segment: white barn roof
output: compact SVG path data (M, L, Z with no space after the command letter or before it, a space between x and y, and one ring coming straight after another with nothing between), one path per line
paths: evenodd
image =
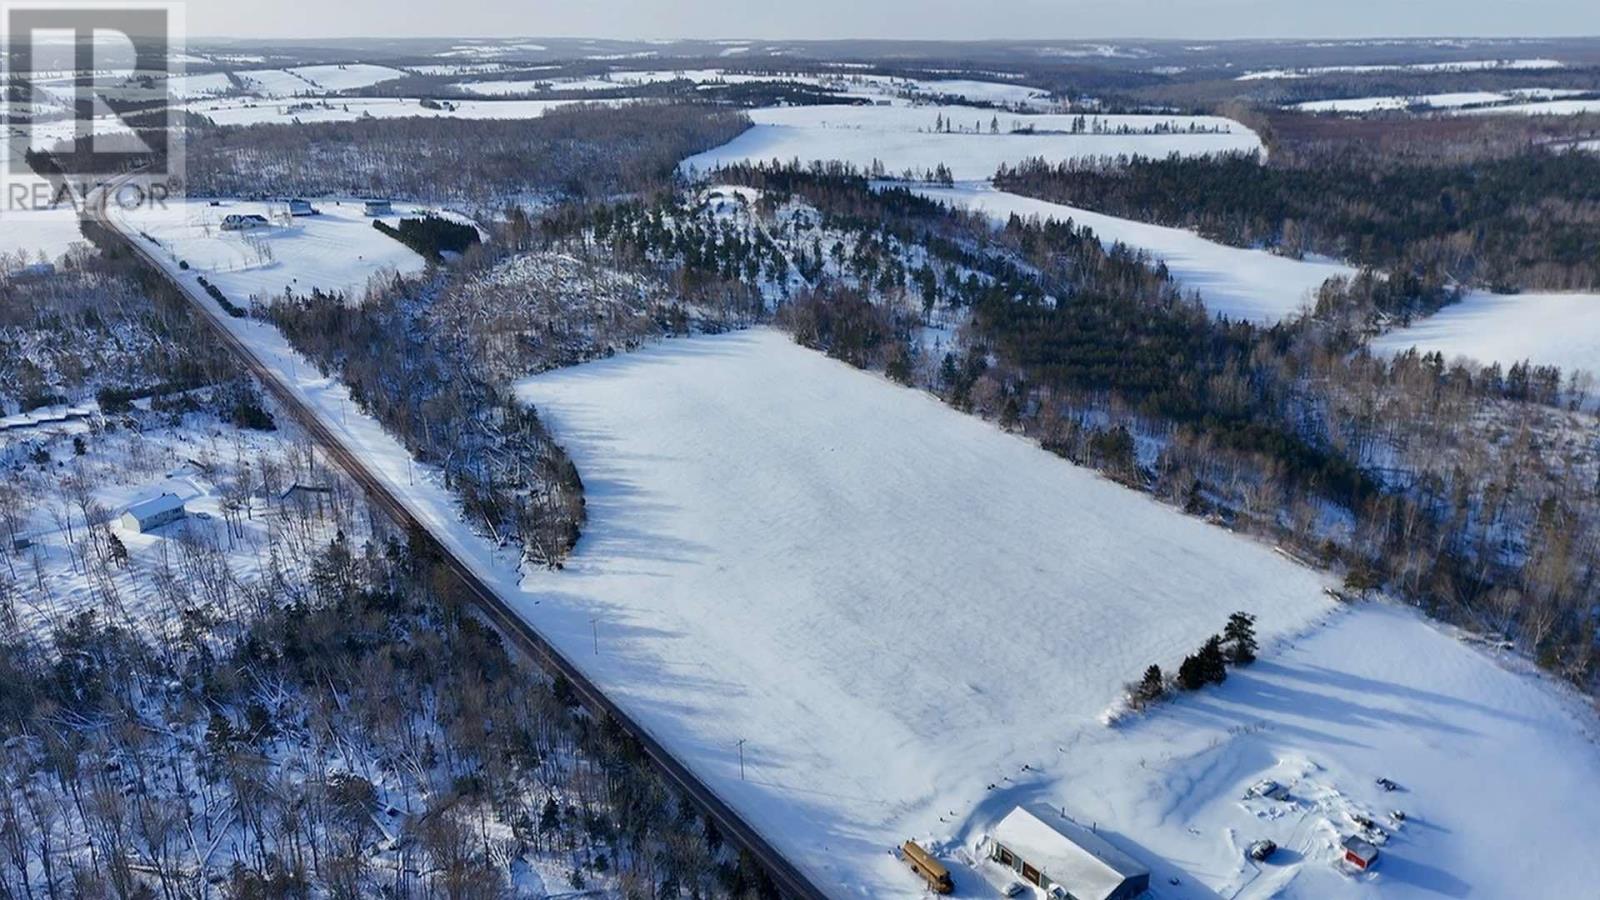
M1055 882L1061 884L1080 900L1108 900L1130 879L1148 876L1149 871L1123 852L1113 847L1091 830L1053 812L1034 812L1018 806L993 829L992 837Z

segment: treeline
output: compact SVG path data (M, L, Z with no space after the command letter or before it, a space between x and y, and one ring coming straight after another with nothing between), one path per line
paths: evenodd
M1600 155L1535 149L1512 157L1469 162L1382 162L1365 155L1319 159L1314 165L1264 164L1254 153L1207 157L1049 163L1036 159L998 171L996 184L1006 190L1128 218L1193 229L1213 240L1240 247L1265 246L1290 256L1321 253L1410 280L1410 309L1423 312L1446 300L1453 284L1502 290L1593 290L1600 280Z
M105 234L96 223L84 222L84 233L101 252L82 247L59 259L52 274L40 277L0 277L0 407L25 411L42 406L87 400L102 392L135 396L178 391L240 379L244 372L206 332L163 279L153 273L114 236Z
M1600 502L1593 416L1575 411L1593 387L1585 377L1520 364L1511 370L1447 364L1438 354L1374 358L1345 314L1359 288L1331 282L1318 300L1322 314L1268 328L1213 319L1137 252L1101 246L1087 230L1014 218L996 233L986 221L951 213L903 192L871 190L857 172L757 168L724 172L726 178L801 196L820 210L826 227L871 235L855 242L894 253L907 246L925 249L930 278L911 265L896 292L867 291L835 268L780 315L805 342L859 365L895 371L958 406L1033 437L1048 449L1187 510L1289 547L1305 557L1349 572L1352 594L1381 585L1438 615L1510 638L1545 665L1580 685L1593 686L1597 675L1595 580L1600 573ZM924 359L913 333L950 304L967 312L958 345L941 359Z
M460 499L466 520L498 545L518 544L529 560L547 567L557 567L578 541L585 518L582 481L575 467L532 409L516 401L509 383L473 365L480 356L469 334L441 330L429 317L418 296L436 289L431 283L397 283L357 307L336 295L285 296L273 299L266 314L296 349L329 374L335 374L348 386L353 401L380 421L420 463L439 467L448 488Z
M210 196L292 195L297 196L352 195L386 196L498 209L507 196L521 194L592 198L647 190L670 179L679 160L728 141L749 126L742 113L702 106L638 103L619 106L581 105L552 109L535 119L502 121L447 118L364 119L344 122L195 129L187 146L187 188L191 193Z
M44 642L0 632L0 893L10 897L182 897L217 892L230 897L509 896L528 875L560 878L546 890L604 889L629 898L698 897L777 898L762 869L740 855L658 774L640 747L613 722L580 711L570 686L521 669L495 633L469 615L425 542L395 538L355 547L342 532L318 551L305 577L273 565L258 585L229 584L236 601L227 615L212 602L216 547L175 558L167 571L152 571L180 626L138 634L91 610L64 622Z
M375 229L401 242L425 258L434 261L442 259L442 253L464 254L482 241L477 229L472 225L454 221L432 214L418 218L402 218L397 228L375 218L373 224Z

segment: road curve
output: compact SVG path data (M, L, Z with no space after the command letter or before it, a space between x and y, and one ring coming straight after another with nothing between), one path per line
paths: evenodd
M424 535L480 612L531 661L550 674L568 679L581 703L593 714L610 716L639 743L648 757L727 837L761 864L785 897L795 900L828 900L828 895L819 888L688 768L676 759L643 727L610 699L581 671L513 610L492 588L449 550L363 462L344 444L274 371L237 337L197 290L176 276L134 235L130 236L107 212L108 199L131 175L102 187L96 198L84 203L89 215L171 284L223 343L338 466L344 470L393 521Z

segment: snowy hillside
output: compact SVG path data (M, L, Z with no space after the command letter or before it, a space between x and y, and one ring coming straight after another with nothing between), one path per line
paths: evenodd
M1471 885L1494 897L1514 883L1582 884L1583 871L1548 876L1488 861L1502 835L1493 796L1520 803L1518 827L1579 856L1582 832L1544 827L1578 785L1600 785L1600 772L1572 703L1405 613L1374 605L1335 615L1321 631L1310 624L1330 613L1315 576L1262 547L1163 508L924 398L798 348L771 332L684 341L531 380L522 389L567 444L587 480L591 526L566 572L530 578L528 617L560 642L798 860L846 896L916 896L917 884L883 850L910 835L956 858L1016 802L1044 800L1089 820L1162 875L1161 897L1212 897L1260 879L1246 895L1351 896L1366 889L1331 870L1333 839L1354 827L1348 814L1384 816L1387 802L1412 814L1392 844L1393 864L1373 878L1400 897ZM1258 612L1273 635L1309 629L1310 637L1238 674L1222 689L1184 699L1125 729L1105 729L1096 718L1122 682L1151 661L1171 665L1237 607ZM1270 809L1238 800L1262 776L1290 783L1296 802ZM1243 862L1241 844L1268 835L1289 849L1261 876ZM1517 758L1534 759L1544 776L1479 787ZM956 868L962 893L983 897L983 869ZM1389 798L1372 785L1377 776L1397 779L1407 793ZM744 738L749 781L738 781L736 743Z
M1423 353L1438 351L1448 360L1462 355L1486 364L1498 361L1503 368L1525 360L1538 364L1559 366L1566 374L1579 369L1600 376L1600 293L1536 293L1508 295L1472 292L1460 302L1406 328L1393 330L1374 341L1374 350L1393 353L1415 347Z
M1317 289L1329 278L1354 274L1355 269L1335 262L1291 259L1261 250L1238 248L1209 241L1188 230L1143 223L1000 191L985 184L970 184L947 188L918 188L922 195L950 205L982 211L1002 223L1012 215L1067 221L1091 228L1104 243L1119 242L1147 252L1163 261L1185 290L1197 290L1209 310L1231 318L1269 324L1292 315L1311 302Z
M1264 548L1174 512L924 397L794 346L783 334L761 331L680 342L530 380L521 389L567 446L584 475L591 525L564 573L531 577L528 618L575 653L602 683L823 882L845 884L844 897L914 895L915 885L883 851L908 834L933 834L993 813L986 788L1030 764L1055 777L1061 747L1103 730L1097 719L1128 680L1153 661L1173 666L1237 609L1257 611L1272 634L1296 629L1328 608L1318 577ZM744 737L751 780L740 783L733 749ZM599 656L588 646L597 628Z
M1261 146L1258 136L1240 124L1222 118L1174 116L1102 116L1102 133L1072 133L1074 114L1026 115L976 107L952 106L810 106L751 110L750 117L756 125L730 143L687 159L683 168L704 173L720 165L741 162L840 160L868 170L878 161L893 176L908 169L918 173L946 164L956 180L989 179L1002 163L1013 164L1033 156L1052 160L1132 154L1163 157L1175 152L1186 155L1255 150ZM937 128L941 122L948 123L949 132Z
M1116 487L969 417L761 332L688 340L531 380L522 388L575 456L590 491L590 526L566 572L515 581L514 562L458 522L455 499L373 422L261 321L230 319L225 324L261 353L462 557L521 606L528 618L795 860L846 897L918 897L919 882L885 851L909 835L923 839L951 863L964 896L996 896L992 872L960 862L978 836L1021 800L1065 806L1157 872L1159 897L1254 896L1361 896L1371 889L1328 868L1333 834L1352 828L1350 813L1381 819L1394 807L1409 813L1372 882L1399 896L1581 886L1594 877L1581 844L1595 829L1564 806L1600 784L1584 733L1594 722L1553 688L1511 673L1409 614L1369 605L1335 615L1316 576L1266 549ZM1236 608L1259 612L1268 645L1258 666L1116 730L1098 720L1123 683L1152 661L1171 667ZM1506 797L1520 804L1519 837L1578 863L1557 869L1494 862ZM1282 779L1296 802L1280 810L1237 799L1261 776ZM1271 836L1287 848L1261 877L1238 853L1255 836ZM1375 777L1395 778L1404 791L1392 799L1372 786ZM1271 635L1308 635L1280 652Z
M251 98L202 101L188 104L188 111L202 115L223 126L286 123L348 122L368 118L447 118L501 120L535 119L550 109L573 104L576 100L481 100L451 101L449 107L432 108L423 106L421 100L408 98L336 98L329 100L258 100ZM596 101L614 103L623 101Z

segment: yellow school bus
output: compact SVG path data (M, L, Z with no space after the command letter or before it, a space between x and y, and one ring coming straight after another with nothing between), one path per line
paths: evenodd
M902 857L915 871L925 879L933 891L938 894L951 894L954 888L948 869L913 841L907 840L902 847Z

